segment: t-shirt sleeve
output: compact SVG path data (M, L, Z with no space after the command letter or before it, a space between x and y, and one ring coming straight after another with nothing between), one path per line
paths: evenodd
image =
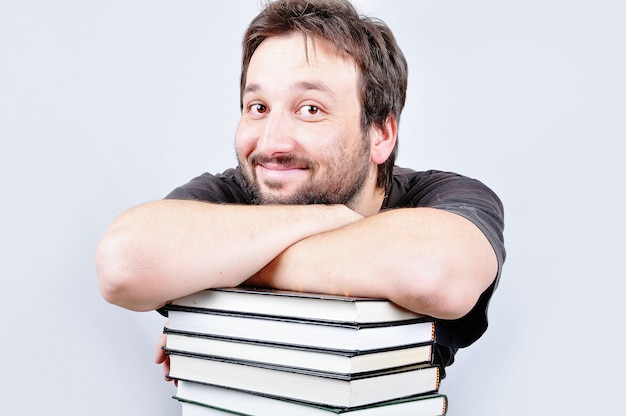
M172 190L164 199L195 200L216 203L250 203L250 198L248 194L245 190L241 177L236 169L230 169L222 173L216 174L204 173L198 176L187 183Z

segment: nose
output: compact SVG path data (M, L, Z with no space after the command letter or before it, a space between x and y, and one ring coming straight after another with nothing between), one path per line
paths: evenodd
M257 152L269 156L280 154L293 152L296 147L296 143L294 135L294 127L293 122L285 111L278 111L274 109L266 117L260 131L256 147Z

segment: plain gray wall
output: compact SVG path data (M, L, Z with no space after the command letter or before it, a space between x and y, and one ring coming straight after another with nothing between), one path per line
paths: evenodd
M238 82L241 33L259 9L257 0L226 1L0 1L0 185L4 195L0 210L2 301L0 414L178 415L173 386L161 381L161 369L152 363L156 341L164 321L157 313L134 313L105 303L98 292L93 260L96 243L113 218L131 205L158 198L203 171L217 172L235 164L232 140L238 117ZM491 328L479 342L459 353L440 389L450 397L450 415L581 415L618 413L624 366L620 315L624 294L624 150L626 106L625 7L621 1L386 1L360 0L355 3L363 12L383 18L394 30L410 64L409 97L400 128L400 164L418 169L454 170L480 179L499 193L505 204L508 257L500 287L491 303Z

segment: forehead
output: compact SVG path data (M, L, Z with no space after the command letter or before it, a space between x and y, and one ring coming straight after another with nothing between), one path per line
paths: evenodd
M324 39L307 37L301 33L296 32L288 34L270 37L264 40L257 48L252 56L247 70L246 89L252 84L257 85L276 80L280 80L284 83L291 81L313 79L325 80L330 83L349 83L355 86L358 78L357 65L351 57L340 54L330 42Z

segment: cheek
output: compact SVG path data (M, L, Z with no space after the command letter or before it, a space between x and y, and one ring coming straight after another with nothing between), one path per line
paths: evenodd
M254 148L255 141L253 138L255 137L253 133L250 128L245 125L244 123L240 122L236 130L235 137L235 147L237 155L241 158L246 158L251 153Z

